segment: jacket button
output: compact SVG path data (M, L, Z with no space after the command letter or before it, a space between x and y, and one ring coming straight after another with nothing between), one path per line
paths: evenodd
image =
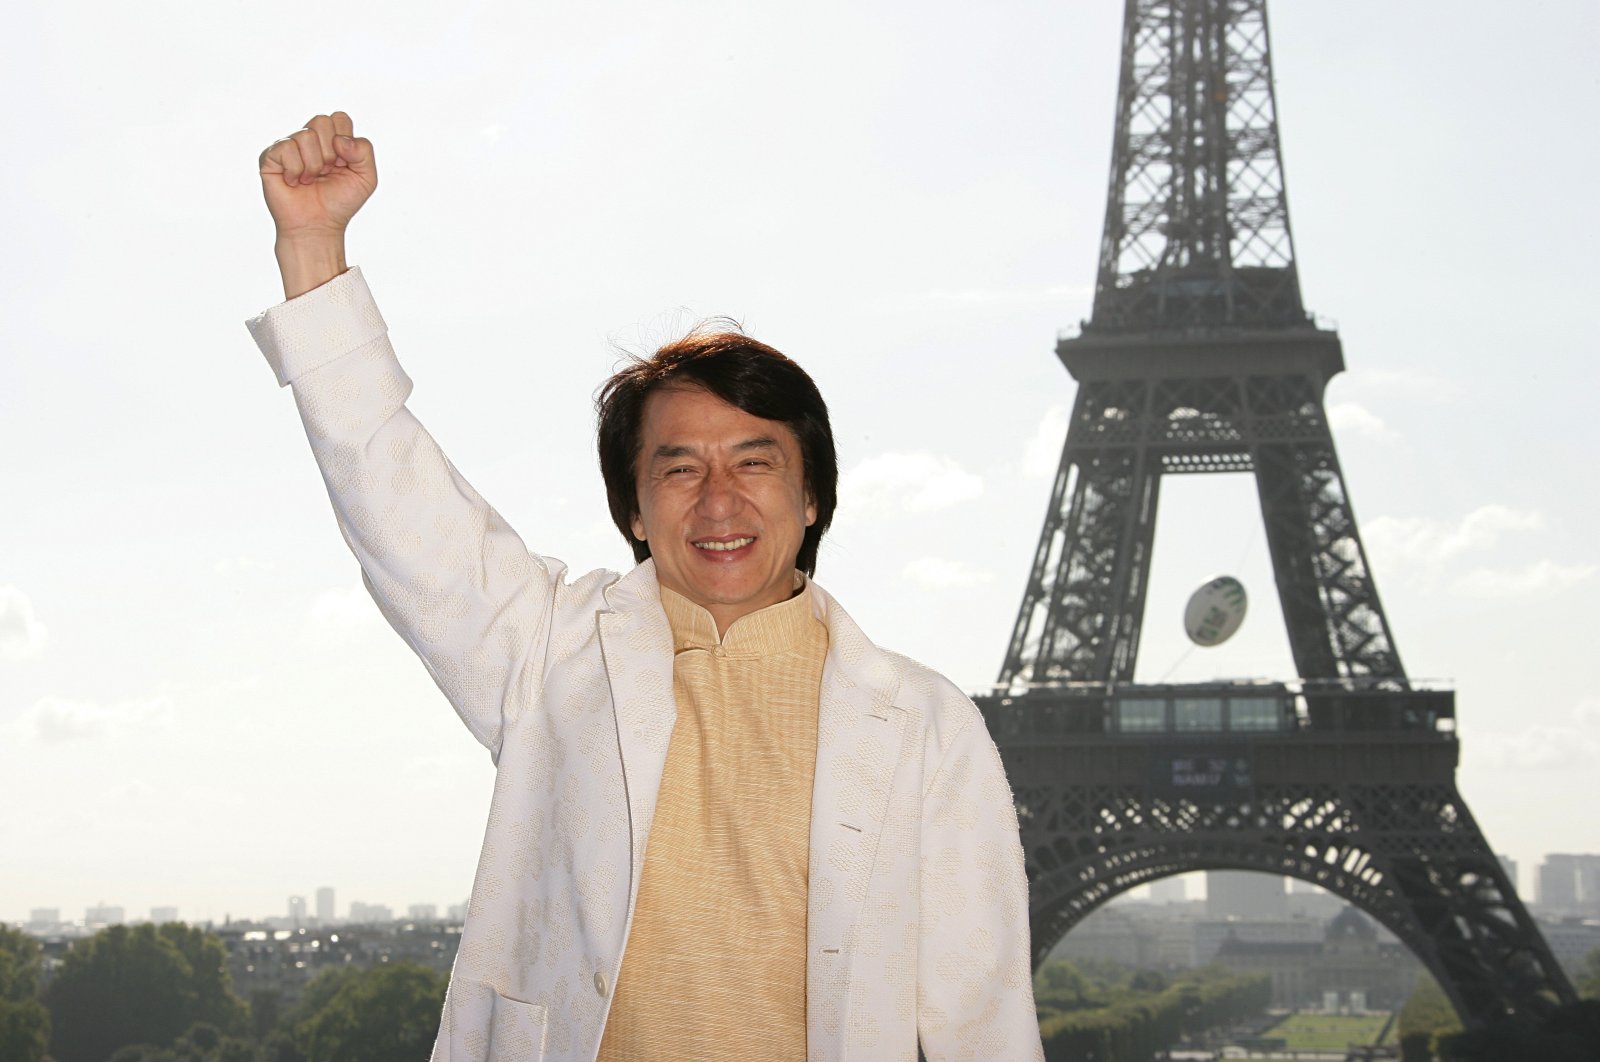
M598 995L605 996L607 991L607 980L603 972L595 972L593 982Z

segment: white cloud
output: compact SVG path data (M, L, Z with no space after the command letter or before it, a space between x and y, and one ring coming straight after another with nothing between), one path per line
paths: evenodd
M103 705L97 702L45 696L23 713L23 731L46 743L58 743L116 735L143 729L164 729L172 723L173 703L163 695L125 700Z
M1024 454L1021 464L1021 472L1026 478L1043 479L1051 477L1058 469L1069 424L1069 407L1057 404L1048 408Z
M983 480L948 458L925 452L891 452L868 458L841 476L839 511L851 518L874 513L924 513L940 510L977 497L983 493Z
M37 619L31 601L20 589L10 585L0 586L0 660L24 660L39 655L48 641L48 629Z
M1437 566L1468 552L1494 547L1504 532L1538 529L1543 526L1543 517L1537 512L1515 510L1502 505L1493 504L1480 507L1454 523L1423 517L1379 517L1364 524L1362 535L1366 548L1380 564L1396 568L1412 565Z
M1357 435L1380 441L1395 441L1400 438L1399 434L1388 426L1380 417L1363 406L1353 402L1343 402L1327 406L1328 425L1337 433Z
M1468 572L1455 581L1455 589L1469 596L1491 598L1528 596L1557 591L1590 580L1600 569L1600 565L1588 564L1564 565L1545 559L1515 570L1494 570L1481 568Z
M904 577L928 589L937 590L978 586L990 582L993 578L992 573L975 569L960 561L926 556L909 561L903 569Z

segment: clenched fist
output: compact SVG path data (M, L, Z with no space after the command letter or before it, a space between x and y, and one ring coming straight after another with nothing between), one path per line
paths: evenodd
M288 298L320 285L344 270L344 232L349 222L376 188L377 174L371 141L353 136L353 124L348 114L338 110L329 115L315 115L302 129L264 149L258 160L263 193L277 230L276 251Z

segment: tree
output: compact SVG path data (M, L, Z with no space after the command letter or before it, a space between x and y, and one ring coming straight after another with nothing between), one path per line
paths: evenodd
M50 1018L44 1006L35 999L22 1000L0 1000L0 1058L12 1062L45 1062L50 1038Z
M1589 951L1576 979L1576 988L1580 996L1587 999L1600 999L1600 948Z
M31 999L37 993L40 965L40 946L37 940L18 930L0 924L0 999L15 1001Z
M1454 1008L1437 982L1430 974L1425 971L1418 974L1413 990L1401 1008L1397 1021L1399 1037L1403 1040L1413 1038L1413 1052L1420 1049L1416 1044L1425 1044L1430 1052L1440 1036L1460 1031L1462 1027ZM1415 1040L1423 1036L1426 1040Z
M46 1055L50 1034L49 1014L36 998L40 965L40 945L33 938L17 930L0 925L0 1058L13 1062L42 1062Z
M1504 1062L1511 1059L1544 1062L1593 1062L1600 1057L1600 1001L1585 1000L1556 1009L1543 1022L1515 1021L1502 1022L1440 1037L1439 1055L1442 1062Z
M310 1062L390 1062L427 1059L438 1029L448 979L412 962L396 962L361 971L341 971L337 980L323 974L307 989L335 987L335 992L295 1026L295 1041Z
M192 1025L169 1049L146 1044L131 1045L119 1048L107 1062L259 1062L261 1056L256 1047L245 1039L223 1035L217 1027L209 1023L201 1022Z
M214 935L177 923L163 925L113 926L72 947L43 997L52 1023L51 1051L59 1062L102 1062L121 1046L171 1044L195 1022L209 1022L228 1033L246 1031L246 1006L232 993L223 943Z

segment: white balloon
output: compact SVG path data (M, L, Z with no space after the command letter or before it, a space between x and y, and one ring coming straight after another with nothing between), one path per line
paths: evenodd
M1192 594L1185 609L1184 626L1188 637L1197 645L1208 647L1219 645L1233 635L1243 622L1247 609L1247 594L1241 582L1232 576L1220 576L1203 585Z

